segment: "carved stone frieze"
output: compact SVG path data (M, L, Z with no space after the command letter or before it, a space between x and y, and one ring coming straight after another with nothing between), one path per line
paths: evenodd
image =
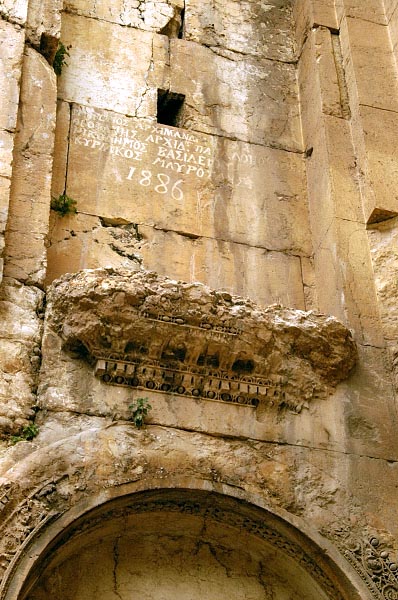
M98 269L64 276L50 287L47 323L62 338L64 350L95 361L95 373L106 383L143 388L154 391L256 407L261 405L298 411L310 401L328 395L337 384L348 376L356 361L356 348L348 330L332 317L275 306L264 309L245 299L223 292L211 290L202 284L177 282L150 272L133 272L124 270Z
M350 532L343 530L327 536L337 544L341 552L359 575L366 585L372 598L379 600L398 600L398 561L391 557L391 553L387 547L378 537L374 536L362 539L354 538Z
M133 496L130 502L122 502L120 506L111 505L93 513L82 521L72 524L62 541L67 543L76 534L85 536L106 522L116 521L121 519L125 522L129 517L146 513L158 513L183 514L201 518L206 522L210 521L235 528L237 531L252 535L262 540L287 557L291 559L310 576L327 595L330 600L343 600L343 596L320 562L318 556L304 547L287 532L282 531L269 520L260 515L249 515L245 508L241 513L238 506L234 506L234 502L220 501L216 495L206 497L196 493L196 499L190 498L180 489L177 497L162 497L143 497L141 501ZM55 513L51 518L57 518ZM39 524L36 531L40 530Z

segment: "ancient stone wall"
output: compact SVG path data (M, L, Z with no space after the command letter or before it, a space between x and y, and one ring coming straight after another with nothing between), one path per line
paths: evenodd
M0 150L2 281L0 295L0 600L39 599L53 595L81 598L128 598L134 589L149 598L172 595L231 595L293 600L297 598L398 599L398 537L396 488L398 484L397 391L398 371L396 258L397 254L398 4L392 0L137 0L0 1L0 77L1 81ZM137 429L131 407L140 397L151 404L144 428ZM139 492L165 488L175 496L143 499L138 510L132 507ZM100 555L104 578L76 570L79 561L89 569ZM165 582L154 591L146 565ZM96 549L80 543L80 525ZM134 569L129 563L130 547L136 547Z

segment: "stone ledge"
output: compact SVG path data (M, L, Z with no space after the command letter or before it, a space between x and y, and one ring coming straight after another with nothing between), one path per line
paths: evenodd
M249 300L221 291L214 291L201 284L179 282L160 276L154 272L139 272L101 268L63 276L51 285L48 296L47 323L63 340L63 349L78 358L84 357L96 364L95 372L105 383L142 388L177 395L186 395L209 400L234 403L264 409L268 407L287 408L298 412L311 401L330 394L337 384L348 377L357 360L356 347L349 331L333 317L273 305L264 309Z

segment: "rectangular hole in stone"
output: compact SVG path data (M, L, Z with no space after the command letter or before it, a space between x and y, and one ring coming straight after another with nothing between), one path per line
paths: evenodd
M165 125L177 127L181 127L182 123L184 102L185 100L185 95L172 92L168 90L162 90L158 89L157 110L157 122Z

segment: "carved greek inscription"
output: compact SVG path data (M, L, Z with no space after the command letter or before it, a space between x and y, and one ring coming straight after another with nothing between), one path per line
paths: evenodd
M84 148L89 152L100 153L120 161L119 170L121 180L160 195L169 196L177 202L184 200L184 183L188 177L204 181L209 179L213 170L214 152L211 138L191 132L158 124L148 120L131 118L86 107L78 107L74 109L71 134L71 144Z

